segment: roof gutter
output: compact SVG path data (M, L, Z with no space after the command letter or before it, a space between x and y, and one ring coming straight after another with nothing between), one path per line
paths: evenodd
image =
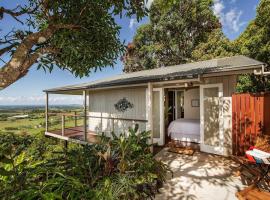
M223 69L216 71L200 71L202 72L195 75L196 74L188 74L178 76L180 75L175 74L169 74L161 76L151 77L145 77L141 79L133 80L125 80L127 81L121 83L115 82L106 82L100 85L95 85L71 88L59 88L43 90L43 92L52 93L56 92L75 91L85 90L96 89L104 89L114 87L131 85L138 84L146 84L149 82L167 82L174 81L180 79L189 79L198 78L199 81L201 77L207 76L207 74L214 74L222 72L230 72L239 70L244 69L253 69L255 75L269 75L270 73L270 72L265 71L266 64L261 64L262 69L258 71L258 70L255 69L255 65L259 67L261 65L252 64L253 65L248 65L230 68Z
M265 76L270 75L270 71L266 71L265 69L267 66L268 65L264 64L262 65L262 69L258 71L259 70L254 70L254 74L257 75L261 75Z

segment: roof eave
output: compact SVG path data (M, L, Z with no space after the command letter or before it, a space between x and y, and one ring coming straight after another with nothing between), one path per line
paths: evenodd
M101 88L105 89L114 86L114 87L119 86L119 87L133 84L144 84L150 82L158 82L174 80L181 79L190 79L198 77L200 75L210 74L214 73L225 72L232 72L242 70L256 69L266 65L266 64L261 62L261 63L247 65L236 67L217 68L207 69L206 71L202 70L201 69L199 73L193 74L189 72L186 72L186 75L181 74L177 75L177 73L162 75L154 77L146 77L140 78L140 77L136 80L128 81L128 78L126 81L118 82L119 80L110 81L102 83L99 83L92 85L80 87L71 87L73 86L68 87L68 86L60 88L55 88L43 90L43 92L50 93L64 92L73 91L78 91L94 89ZM176 74L176 75L173 76L173 74Z

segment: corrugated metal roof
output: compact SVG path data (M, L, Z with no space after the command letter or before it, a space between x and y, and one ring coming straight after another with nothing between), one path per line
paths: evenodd
M261 62L250 58L245 56L232 56L234 57L219 58L205 61L197 62L165 67L124 74L118 75L113 77L90 82L81 84L72 85L61 87L44 90L46 92L66 91L71 90L85 89L98 88L102 88L112 86L117 86L142 83L163 81L180 79L184 79L198 77L198 75L217 72L237 70L239 68L256 66L260 66L265 64Z

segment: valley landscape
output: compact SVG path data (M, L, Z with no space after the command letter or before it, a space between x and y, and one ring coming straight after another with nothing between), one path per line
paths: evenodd
M0 106L0 133L4 133L27 134L36 134L42 132L44 132L45 128L45 113L44 106L28 105L18 105L13 106ZM50 110L51 116L49 120L50 126L55 129L61 129L61 114L67 113L71 114L77 112L78 115L82 109L79 105L59 105L55 106L51 106ZM72 123L72 117L68 117L66 120L66 124L67 126Z

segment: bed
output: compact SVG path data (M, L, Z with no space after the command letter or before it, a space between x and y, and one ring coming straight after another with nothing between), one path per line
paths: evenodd
M200 143L200 120L198 119L178 119L173 121L169 124L168 131L168 135L172 138L170 139L176 140L183 141Z

